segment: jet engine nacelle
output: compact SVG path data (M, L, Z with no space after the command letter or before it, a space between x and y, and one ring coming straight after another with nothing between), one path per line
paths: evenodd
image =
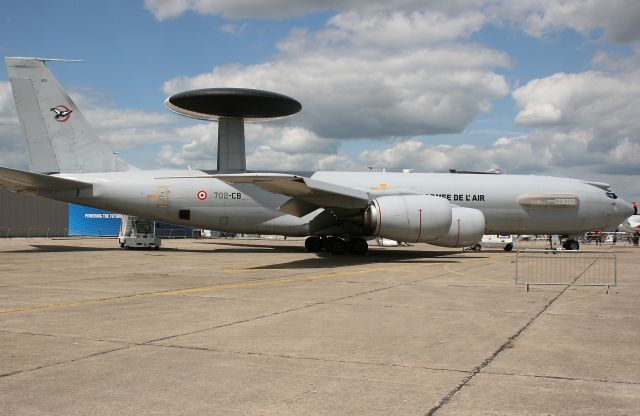
M452 207L452 219L450 228L447 234L435 240L428 242L431 244L446 247L461 247L474 245L481 241L485 228L485 217L481 211L473 208L456 207Z
M428 242L446 235L451 228L452 212L451 204L444 198L426 195L398 195L394 196L384 196L374 199L365 214L365 225L372 235L404 242Z

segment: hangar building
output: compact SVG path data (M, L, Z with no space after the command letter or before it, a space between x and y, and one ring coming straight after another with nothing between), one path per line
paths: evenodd
M75 236L118 236L122 215L120 214L39 197L0 189L0 238L17 237L52 237ZM192 228L162 223L156 223L156 232L163 238L176 238L192 237Z
M0 237L60 236L67 236L69 215L68 204L35 196L12 192L0 188Z

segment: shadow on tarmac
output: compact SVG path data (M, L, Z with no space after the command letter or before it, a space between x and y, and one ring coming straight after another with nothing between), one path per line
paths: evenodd
M253 267L248 268L254 270L267 269L301 269L308 268L312 269L327 268L337 268L346 266L375 265L398 263L398 264L453 263L458 263L462 260L451 258L438 258L449 255L447 253L437 252L414 251L400 252L388 252L371 250L368 255L341 255L317 254L313 257L299 260Z
M310 257L266 265L257 266L249 269L287 269L310 268L334 268L347 266L370 265L396 263L404 264L445 263L459 263L467 259L485 257L476 252L448 251L435 251L413 250L409 247L392 250L381 248L375 246L371 247L367 255L334 255L327 253L319 253L315 254L307 253L304 248L298 245L286 246L281 245L273 246L258 244L215 241L215 243L203 242L203 248L199 250L168 247L163 247L159 250L139 249L128 250L128 252L146 253L152 255L158 255L180 253L200 253L204 254L221 253L254 254L267 253L274 254L283 253L306 254ZM86 252L125 251L117 246L111 247L93 247L65 245L32 244L31 248L8 251L14 253L25 253L37 251L44 252Z
M46 252L81 252L106 251L110 251L123 250L116 246L112 248L96 247L71 246L51 245L38 245L34 244L30 246L32 248L26 248L14 250L7 250L4 252L17 253L25 253L37 251Z

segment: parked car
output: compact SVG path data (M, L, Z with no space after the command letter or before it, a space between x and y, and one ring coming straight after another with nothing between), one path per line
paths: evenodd
M510 251L514 248L513 235L484 235L480 243L476 244L470 247L475 251L479 251L483 248L501 248L506 251Z

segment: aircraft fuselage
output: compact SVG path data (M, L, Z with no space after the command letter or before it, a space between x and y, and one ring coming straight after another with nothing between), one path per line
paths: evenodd
M362 190L369 193L371 199L387 195L423 194L441 197L458 206L478 209L484 214L486 223L485 233L536 234L576 234L595 229L605 229L624 220L629 214L629 205L621 199L613 199L602 189L579 180L565 178L517 175L489 175L421 173L345 172L318 172L311 177L329 183ZM315 211L301 218L280 212L278 208L288 200L287 196L268 192L250 184L229 184L196 170L181 171L140 171L72 174L56 175L66 178L93 183L91 194L80 192L60 192L50 197L64 201L171 223L228 232L271 234L302 236L314 233L309 224L320 210Z

